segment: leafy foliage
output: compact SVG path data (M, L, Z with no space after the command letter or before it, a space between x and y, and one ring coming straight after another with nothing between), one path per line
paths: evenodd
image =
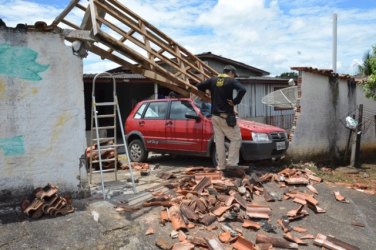
M283 72L285 73L280 74L282 75L276 76L278 78L289 79L293 78L291 79L297 80L298 76L299 75L295 72Z
M372 51L373 52L367 52L364 57L363 65L359 66L359 72L368 77L367 81L363 84L363 88L365 92L366 97L368 98L372 98L376 101L376 46L373 46Z

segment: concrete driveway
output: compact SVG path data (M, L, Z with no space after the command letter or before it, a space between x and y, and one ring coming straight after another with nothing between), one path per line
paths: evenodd
M53 218L46 217L36 220L31 220L22 216L17 206L0 206L0 249L159 249L155 244L156 240L163 238L170 244L179 241L170 237L172 229L170 222L164 226L160 224L160 207L154 207L142 208L132 212L116 212L115 207L127 204L135 208L153 196L150 194L157 191L170 192L164 185L173 181L160 179L156 175L162 172L174 172L178 177L186 167L197 166L210 166L210 161L205 158L181 157L174 158L168 157L155 157L150 160L150 166L159 166L147 176L141 176L135 173L138 180L137 187L137 193L133 194L131 186L127 180L129 176L128 171L119 171L119 182L113 182L113 173L106 173L105 184L109 200L102 200L99 175L96 176L92 190L92 197L74 201L76 212L64 216ZM325 183L315 185L319 194L317 198L320 207L325 209L327 213L317 214L307 208L309 216L297 221L291 222L290 226L300 226L306 228L308 233L315 236L319 233L326 235L331 235L338 239L363 249L375 249L376 221L376 196L368 195L354 190ZM262 196L255 196L255 203L266 204L272 208L272 213L269 224L273 226L277 233L268 233L260 228L259 232L275 237L282 237L282 232L276 221L292 209L296 209L299 205L289 200L285 200L266 203ZM202 225L188 231L190 236L217 237L221 230L221 224L215 221L218 225L218 230L208 231ZM243 228L240 222L230 222L231 227L241 229L246 239L255 242L257 231ZM267 190L278 196L285 191L272 182L264 185ZM254 165L250 168L251 172L260 174L266 171L274 171L272 166L265 168L265 164L261 166ZM342 203L335 200L333 191L339 191L350 203ZM299 249L320 249L313 245L313 240L306 240L309 246L299 246ZM145 235L146 230L151 227L155 230L154 234Z

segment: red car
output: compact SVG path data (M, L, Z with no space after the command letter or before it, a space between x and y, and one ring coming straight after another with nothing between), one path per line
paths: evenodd
M213 130L210 115L210 104L198 100L194 101L188 98L177 98L175 99L170 99L148 100L139 102L132 111L125 122L125 132L127 136L127 140L130 160L136 162L146 162L149 152L203 156L211 157L215 166L217 161L215 146L213 139ZM288 140L286 130L273 126L245 120L238 118L238 122L242 136L242 145L240 151L240 158L245 161L270 159L283 157L288 147Z

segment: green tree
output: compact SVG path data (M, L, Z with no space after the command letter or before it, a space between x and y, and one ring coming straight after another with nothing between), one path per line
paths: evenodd
M372 52L368 51L365 55L363 61L363 65L359 65L359 73L363 75L368 77L367 81L363 84L363 88L365 92L366 97L368 98L372 98L376 101L376 46L373 46L372 51Z
M291 79L291 78L295 80L299 79L298 78L298 74L295 72L285 72L280 75L276 76L276 78Z

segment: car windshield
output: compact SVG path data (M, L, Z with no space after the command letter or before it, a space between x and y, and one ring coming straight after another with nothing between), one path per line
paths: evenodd
M211 116L211 103L207 102L204 101L198 98L194 101L194 102L204 116L209 117Z

